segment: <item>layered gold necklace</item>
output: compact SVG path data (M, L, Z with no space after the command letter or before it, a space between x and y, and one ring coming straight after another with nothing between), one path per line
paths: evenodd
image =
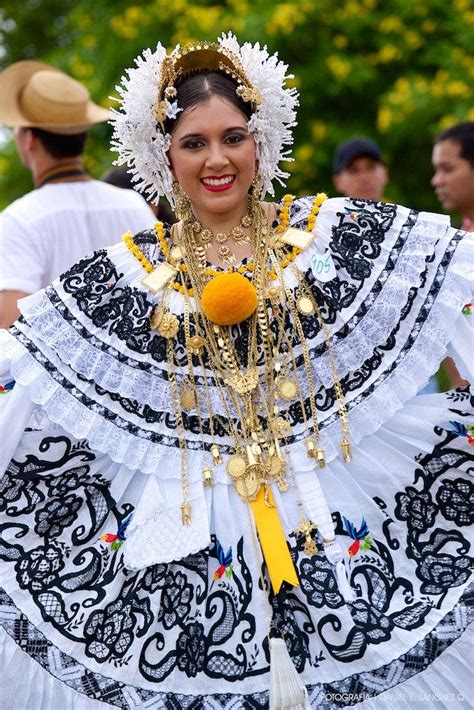
M213 468L224 463L218 442L207 443L209 434L215 440L214 423L216 419L210 387L217 391L225 416L226 432L233 442L225 461L227 471L239 496L252 505L262 494L266 506L275 507L270 489L273 482L282 493L291 486L297 488L297 480L289 458L288 439L292 433L292 425L285 409L291 403L298 405L304 422L307 453L321 467L325 467L325 456L320 441L316 400L316 384L302 322L304 318L317 318L328 350L342 433L341 447L344 460L351 461L347 411L330 344L328 330L309 286L291 260L311 241L314 223L325 195L316 196L308 221L307 233L289 228L288 217L292 197L285 197L278 227L272 231L266 213L261 204L253 205L250 238L254 255L250 272L245 277L240 269L217 273L207 266L205 244L196 243L196 231L191 213L180 224L180 229L175 232L176 245L165 245L162 224L156 227L160 243L168 258L143 283L161 296L152 316L152 324L167 341L168 374L177 423L182 461L182 522L189 525L191 516L187 445L182 410L195 411L199 421L202 450L209 452L209 462L203 468L203 485L213 486ZM184 296L183 323L187 356L186 375L177 372L173 342L180 325L178 318L169 311L170 288L177 288ZM254 294L254 303L242 317L226 323L213 314L227 311L231 302L245 302L249 292ZM297 504L301 509L301 521L298 531L305 536L309 555L313 545L308 532L312 523L305 518L302 503L297 489ZM231 330L232 325L239 322L247 334L246 347L237 348ZM154 269L131 240L130 234L124 240L148 272ZM214 292L214 311L205 305L208 291ZM291 288L287 280L286 266L296 282L296 288ZM202 413L207 410L208 431L205 437ZM238 276L242 281L242 291L235 282ZM197 387L198 376L202 378L203 386ZM297 360L302 357L303 366L297 366Z
M245 244L250 242L250 237L245 230L252 226L252 218L249 210L242 218L239 225L235 227L229 232L219 232L215 233L209 229L205 228L197 219L193 220L191 224L191 231L194 236L195 242L202 248L207 251L214 241L218 246L218 256L226 263L231 264L235 262L236 258L234 253L229 245L229 242L239 245Z

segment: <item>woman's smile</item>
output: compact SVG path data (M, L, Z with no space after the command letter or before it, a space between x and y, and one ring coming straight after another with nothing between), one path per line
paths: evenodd
M233 185L235 181L235 175L225 175L220 177L212 176L201 178L201 182L205 188L213 192L221 192L230 189Z

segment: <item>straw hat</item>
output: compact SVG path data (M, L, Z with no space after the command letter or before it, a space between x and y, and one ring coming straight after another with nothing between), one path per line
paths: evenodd
M35 127L58 134L71 135L86 131L91 125L109 120L109 111L92 102L88 91L84 86L56 68L40 62L26 60L14 63L0 74L0 94L2 98L0 105L0 122L9 127Z

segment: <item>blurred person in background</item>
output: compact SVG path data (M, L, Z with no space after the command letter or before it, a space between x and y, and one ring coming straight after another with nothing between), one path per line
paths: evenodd
M109 184L114 185L120 188L134 190L136 185L132 182L132 177L126 166L118 166L112 168L105 173L101 178L102 181ZM149 203L154 215L167 224L174 224L177 220L169 204L163 199L158 203L160 204Z
M109 111L93 103L85 87L55 67L36 61L19 61L0 73L0 123L14 129L14 136L21 163L33 173L34 189L8 206L0 215L0 327L8 327L20 315L16 304L19 299L44 287L84 255L117 242L124 232L144 229L152 224L154 214L141 196L130 191L125 193L117 188L92 179L85 170L82 157L88 129L93 125L109 120Z
M431 183L440 202L445 210L451 213L457 213L461 215L461 228L466 231L474 231L474 121L468 121L454 125L440 133L435 140L432 155L432 163L435 171ZM468 382L462 378L452 358L448 357L443 362L443 367L441 372L442 382L442 389L456 387L465 386Z
M467 121L450 127L438 135L435 140L432 156L432 163L435 171L431 183L438 199L445 210L451 213L459 213L462 219L461 228L467 231L474 231L474 121Z
M388 169L383 162L381 152L377 143L365 137L356 137L338 145L334 155L333 164L333 183L338 192L345 196L378 201L383 200L384 191L389 179Z

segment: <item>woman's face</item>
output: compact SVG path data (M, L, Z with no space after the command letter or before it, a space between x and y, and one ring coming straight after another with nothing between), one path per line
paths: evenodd
M214 95L209 99L185 110L172 134L171 146L168 153L173 174L183 190L190 198L195 216L205 224L213 224L216 214L230 222L235 219L237 225L246 210L248 191L255 173L256 161L256 148L253 135L248 132L247 119L241 111L224 97Z

